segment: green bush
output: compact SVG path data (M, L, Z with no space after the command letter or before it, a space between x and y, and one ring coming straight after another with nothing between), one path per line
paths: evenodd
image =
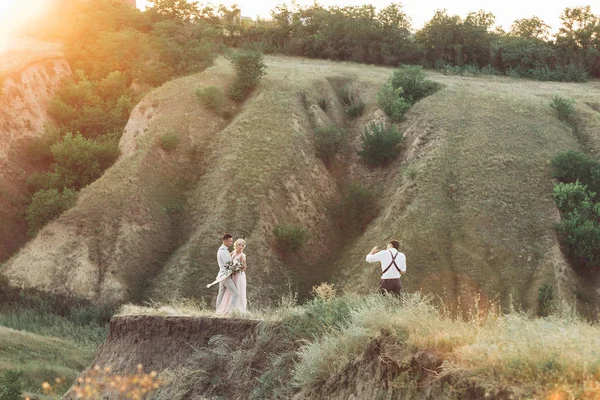
M35 138L29 143L28 150L28 155L32 161L39 165L49 166L54 160L52 154L51 147L62 140L63 134L60 130L47 125L45 128L44 134Z
M574 183L560 183L554 186L553 197L558 208L563 214L569 214L579 208L582 203L591 201L591 198L594 198L596 194L592 192L589 192L587 187L578 181Z
M578 181L587 186L589 190L598 193L600 192L600 162L597 161L579 152L573 151L568 151L559 154L551 161L553 177L563 183L572 183Z
M0 372L0 400L18 400L22 399L21 395L23 391L23 376L24 374L22 370L9 369Z
M569 117L575 113L575 107L574 109L575 100L571 99L564 98L558 95L554 95L551 103L551 107L555 109L561 119L565 119Z
M248 96L261 80L262 76L266 75L266 66L263 61L263 56L261 53L253 51L243 51L232 54L231 58L231 62L236 72L236 77L229 91L229 97L236 101L242 101Z
M551 68L547 65L521 72L519 75L541 81L572 82L587 82L589 79L589 74L581 67L574 64L570 64L565 66L560 65L554 68Z
M548 284L544 284L538 288L538 315L543 316L548 316L553 304L554 300L554 291L552 286Z
M161 136L160 135L159 141L160 145L165 151L170 152L176 149L179 143L180 139L178 135L173 133L168 133Z
M210 87L196 89L196 96L202 103L206 107L220 113L225 103L225 96L223 92L219 87L213 86L208 86Z
M573 267L587 269L600 267L600 203L596 203L597 199L596 195L600 185L600 163L578 152L570 151L558 155L552 160L553 174L561 182L554 187L553 195L556 205L561 212L562 220L557 226L560 241L566 250Z
M316 154L324 163L329 164L338 152L342 151L344 147L346 139L346 132L342 129L340 129L333 125L321 128L317 128L314 132L314 137Z
M404 135L393 125L386 126L382 123L371 123L365 130L361 136L362 148L358 153L368 165L375 166L386 166L398 156L400 144L404 141Z
M377 95L377 101L380 108L394 121L401 121L403 118L405 113L410 109L411 105L403 96L403 88L394 88L390 81L382 86Z
M363 114L366 107L366 105L363 100L362 100L358 91L351 89L349 85L345 84L342 88L340 92L340 98L345 106L345 110L348 116L352 118L355 118Z
M73 207L76 201L77 195L75 191L66 188L62 192L56 189L50 189L48 190L42 190L38 191L33 195L31 204L28 207L26 213L26 219L29 226L28 234L33 235L46 224L57 217L65 211Z
M436 92L440 88L440 84L427 79L425 72L421 66L403 66L394 71L394 72L390 82L393 88L396 89L402 88L403 92L403 96L405 100L412 104Z
M585 182L589 181L591 176L590 168L593 162L585 154L571 150L570 150L559 154L552 159L551 164L553 171L552 173L554 178L564 183L574 182L578 180Z
M99 178L107 168L115 162L119 155L119 151L118 147L119 137L117 134L106 135L99 137L95 140L86 138L79 134L74 136L69 133L64 136L62 141L53 145L51 149L53 157L55 161L54 168L54 172L60 174L63 182L67 183L66 187L81 189Z
M348 107L347 107L346 111L349 117L354 118L361 116L364 112L366 105L363 100L359 97L353 97L352 101Z
M563 215L562 221L557 226L560 241L567 250L570 259L573 266L585 269L597 269L600 265L600 226L598 222L600 219L600 205L595 205L585 202L567 215Z
M274 233L278 249L285 253L294 253L298 251L307 243L310 238L310 232L305 228L300 226L290 225L280 225L275 228Z
M120 137L116 134L105 135L94 139L88 139L79 134L74 136L68 132L62 139L53 143L49 149L53 163L51 171L34 173L28 179L28 185L32 192L54 188L60 190L67 188L79 190L91 183L101 176L103 172L115 162L119 155L118 143ZM45 138L45 142L51 138Z

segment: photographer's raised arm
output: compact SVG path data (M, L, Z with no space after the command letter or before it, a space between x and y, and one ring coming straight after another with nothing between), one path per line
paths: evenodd
M366 257L366 261L370 263L377 262L381 261L380 260L379 251L377 246L376 245Z

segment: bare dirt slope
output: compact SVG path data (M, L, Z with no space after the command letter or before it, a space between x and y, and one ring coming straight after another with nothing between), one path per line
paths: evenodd
M16 250L27 241L27 227L24 217L27 195L26 179L33 169L26 151L27 140L42 134L44 130L44 124L48 122L47 103L60 80L71 73L68 63L64 60L59 45L27 41L0 55L0 262L4 261Z
M400 126L407 138L404 156L386 169L369 169L357 157L361 133L369 122L385 119L376 104L376 93L393 71L387 68L280 57L267 57L268 73L252 96L242 106L226 105L233 118L227 119L203 108L194 95L195 88L213 85L225 88L233 79L233 70L223 58L203 73L170 82L152 93L136 107L122 138L122 160L81 193L76 207L48 226L7 264L6 272L15 282L55 290L59 281L70 291L89 297L104 299L146 295L162 301L174 296L214 297L215 292L204 287L216 274L215 255L221 233L227 231L248 240L250 301L278 297L288 278L307 287L324 279L333 280L346 287L366 291L376 286L379 274L362 260L371 247L397 236L408 258L409 272L404 284L411 290L421 289L451 298L472 298L478 291L485 300L511 301L534 309L539 285L550 284L564 298L571 298L576 283L561 255L552 226L559 216L552 202L551 158L560 151L593 146L599 113L592 107L600 88L598 83L576 84L541 83L492 77L471 78L430 75L445 88L417 104ZM342 189L349 181L381 187L382 212L356 242L338 232L329 210L337 204ZM328 170L315 155L312 134L316 127L331 124L348 129L351 147ZM284 256L276 251L273 230L281 224L301 225L310 230L312 241L294 256ZM575 98L584 129L577 132L559 120L548 104L555 93ZM359 91L367 106L363 116L355 120L347 118L336 93L345 82ZM176 148L167 152L161 145L161 138L177 136ZM325 97L330 105L326 113L316 104Z

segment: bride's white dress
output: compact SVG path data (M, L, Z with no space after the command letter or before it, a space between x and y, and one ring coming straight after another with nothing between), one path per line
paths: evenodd
M245 312L247 307L246 286L246 276L244 270L230 277L238 290L239 294L237 304L235 309L239 311ZM224 294L221 302L217 310L217 314L225 314L232 311L231 298L231 293L227 289ZM244 253L240 253L240 254L232 257L232 263L239 259L241 263L246 257Z

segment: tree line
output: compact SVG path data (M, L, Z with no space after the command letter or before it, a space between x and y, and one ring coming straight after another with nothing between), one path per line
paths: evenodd
M495 25L495 15L482 10L469 13L465 18L440 10L419 30L413 31L410 18L403 10L401 4L392 4L378 11L371 5L326 8L316 4L309 7L290 7L281 5L272 10L270 21L257 21L242 27L238 38L239 45L254 47L264 51L307 57L360 62L385 65L416 64L430 68L467 67L502 74L527 77L541 80L584 81L591 77L600 78L600 15L593 14L590 7L566 8L560 16L562 24L556 35L551 35L549 26L537 17L516 20L508 32Z

